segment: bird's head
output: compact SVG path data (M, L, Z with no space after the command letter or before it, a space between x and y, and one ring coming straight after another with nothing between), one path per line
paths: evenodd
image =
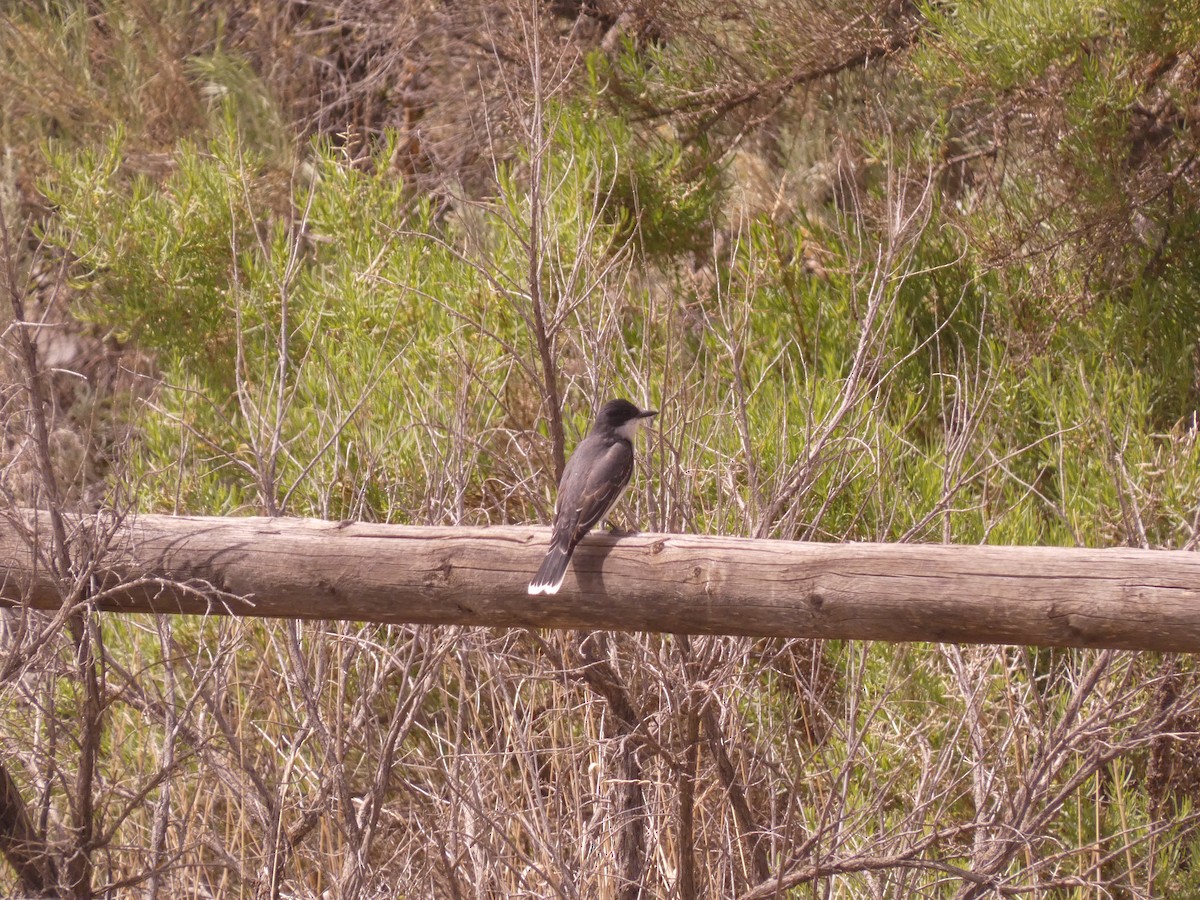
M632 439L638 427L647 420L658 413L654 410L643 410L627 400L623 399L615 399L607 402L601 409L597 416L596 423L597 428L609 427L626 439Z

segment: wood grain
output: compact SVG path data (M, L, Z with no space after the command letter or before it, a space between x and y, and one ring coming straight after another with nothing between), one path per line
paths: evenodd
M559 595L529 598L525 587L546 549L550 529L539 527L434 528L267 518L205 518L144 515L124 521L99 559L95 583L105 589L97 606L112 611L205 614L414 623L597 629L785 637L998 643L1184 651L1200 651L1200 555L1186 552L943 545L821 544L664 534L590 535L581 542ZM45 609L58 608L61 592L42 567L36 567L20 522L0 522L0 601ZM96 539L98 520L76 520L73 558Z

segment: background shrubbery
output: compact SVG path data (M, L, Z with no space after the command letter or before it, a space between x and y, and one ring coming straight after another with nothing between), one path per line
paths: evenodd
M547 521L556 469L603 398L625 395L661 409L626 506L631 525L656 530L830 541L874 540L1189 548L1197 542L1200 105L1199 16L1148 2L523 4L130 2L67 0L0 11L0 193L13 286L50 377L48 405L30 404L13 324L5 333L0 478L10 505L214 515L278 514L429 524ZM83 614L70 622L11 613L0 699L4 760L60 882L73 896L653 896L1183 896L1195 892L1197 685L1191 660L1153 654L420 628ZM36 416L47 415L55 484L38 462Z

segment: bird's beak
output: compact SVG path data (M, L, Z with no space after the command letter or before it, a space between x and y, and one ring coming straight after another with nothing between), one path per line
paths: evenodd
M639 418L650 418L656 416L659 412L655 410L644 410L639 413Z

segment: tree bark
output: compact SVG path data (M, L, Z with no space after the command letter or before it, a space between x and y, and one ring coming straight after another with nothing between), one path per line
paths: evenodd
M823 544L661 534L587 536L576 551L561 592L552 596L528 597L525 587L545 551L550 530L539 527L433 528L274 518L198 518L145 515L125 520L101 557L94 605L101 610L419 623L852 639L1020 644L1200 652L1200 554L1178 551L941 545ZM60 595L49 572L34 566L25 522L0 521L0 603L57 609ZM74 520L74 534L102 533L91 522Z
M13 869L25 894L38 897L56 895L55 886L58 879L56 862L45 842L34 827L18 788L7 767L0 763L0 853Z

